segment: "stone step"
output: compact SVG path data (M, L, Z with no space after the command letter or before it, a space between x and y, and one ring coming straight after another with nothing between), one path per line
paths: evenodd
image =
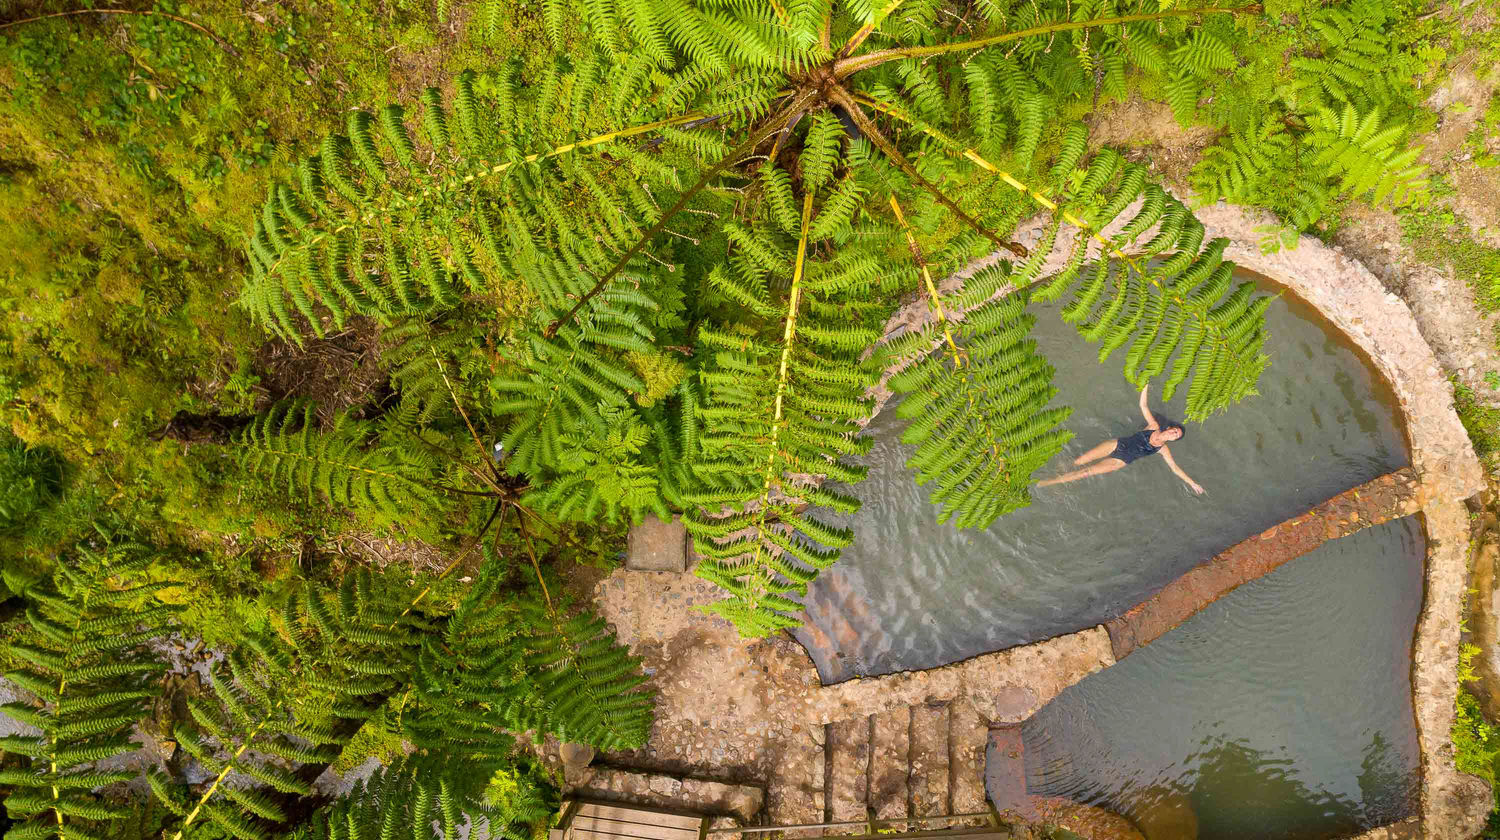
M773 775L766 792L766 807L768 820L771 824L790 825L817 824L825 820L825 765L824 726L818 725L798 729L796 735L786 744L777 773ZM798 836L817 836L814 832Z
M909 773L911 714L909 709L901 708L874 715L872 719L869 801L879 820L901 819L908 817L908 777Z
M828 729L828 754L830 763L828 801L831 819L836 822L866 820L867 816L867 796L869 788L871 724L868 717L831 723Z
M1005 724L989 730L985 779L987 791L1002 819L1011 818L1030 820L1036 817L1031 800L1027 793L1024 752L1021 728L1019 724Z
M950 813L949 778L950 770L949 721L949 709L947 705L923 704L911 707L909 795L912 815L917 817L938 816Z
M950 761L950 794L953 813L979 813L987 810L984 780L986 749L988 741L988 722L969 700L961 698L950 705L949 716L951 756Z

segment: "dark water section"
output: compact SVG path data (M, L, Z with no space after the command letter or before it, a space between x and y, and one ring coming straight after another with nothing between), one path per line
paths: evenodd
M1231 593L1151 645L1063 692L1023 726L1030 792L1101 805L1131 817L1151 840L1177 840L1261 837L1313 840L1346 835L1407 817L1416 808L1418 748L1411 701L1410 648L1420 606L1425 542L1419 524L1410 516L1336 540Z
M1186 438L1170 446L1180 465L1209 492L1196 498L1155 455L1111 475L1035 490L1033 506L1001 518L987 531L961 531L935 522L936 508L904 464L912 448L898 443L902 423L885 410L870 425L877 442L867 457L871 477L854 489L865 505L852 519L857 538L838 565L821 575L806 598L811 627L798 632L828 683L854 676L930 667L1099 624L1129 608L1189 568L1233 544L1351 487L1408 464L1408 453L1388 388L1337 332L1300 301L1282 297L1269 310L1271 366L1263 376L1260 393L1201 424L1189 424ZM1136 393L1122 376L1123 353L1100 366L1096 348L1044 308L1033 335L1057 370L1058 401L1075 409L1066 426L1077 436L1041 477L1063 471L1075 456L1098 442L1142 429ZM1164 407L1153 394L1153 409L1180 420L1183 396Z

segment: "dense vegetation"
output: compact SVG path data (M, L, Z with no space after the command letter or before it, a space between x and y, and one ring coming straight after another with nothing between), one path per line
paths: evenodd
M1089 141L1089 127L1115 109L1162 101L1182 125L1211 125L1214 140L1185 178L1205 195L1268 207L1281 219L1266 248L1305 228L1327 235L1351 201L1418 211L1434 198L1410 140L1433 121L1419 103L1462 36L1455 23L1416 2L1280 3L1232 8L1105 2L686 2L392 3L290 3L248 12L229 2L39 20L0 30L0 242L6 254L0 400L11 434L0 451L8 677L36 699L4 710L37 731L0 742L11 837L422 836L435 819L449 838L465 819L520 837L545 822L555 787L512 737L528 729L608 750L639 746L650 729L650 701L634 663L588 610L570 601L573 564L609 565L626 526L646 514L683 515L702 558L697 571L729 592L714 609L753 636L794 624L805 586L857 536L828 515L851 511L872 387L887 373L918 453L910 465L956 527L980 527L1029 502L1030 476L1067 440L1049 366L1028 339L1030 303L1051 301L1138 386L1157 378L1199 419L1255 392L1264 299L1232 283L1221 249L1137 157ZM310 787L324 768L349 769L373 755L385 769L333 803ZM152 807L120 803L137 778L132 729L165 746L149 773ZM887 318L913 298L929 307L923 326L888 340ZM0 3L0 25L69 6ZM1017 225L1042 212L1042 240L1028 249L1009 240Z

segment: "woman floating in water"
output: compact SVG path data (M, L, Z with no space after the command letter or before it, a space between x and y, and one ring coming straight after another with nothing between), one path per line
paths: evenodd
M1160 452L1172 471L1197 494L1204 494L1204 488L1191 479L1176 463L1167 447L1167 443L1183 438L1184 430L1180 424L1169 422L1162 425L1147 407L1149 385L1141 391L1140 408L1146 422L1146 429L1129 436L1105 441L1084 453L1074 460L1074 465L1083 467L1040 482L1038 487L1074 481L1115 471L1140 458Z

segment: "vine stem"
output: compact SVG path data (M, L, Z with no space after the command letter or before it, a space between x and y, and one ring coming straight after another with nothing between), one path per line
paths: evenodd
M677 200L615 263L573 306L565 315L550 324L544 331L545 338L552 338L562 326L570 322L587 303L604 289L635 255L641 251L699 191L706 187L711 180L780 128L788 119L799 113L818 95L816 91L804 91L748 138L705 172L694 185L680 195Z
M917 47L894 48L841 59L834 63L834 75L841 80L855 73L893 60L907 58L920 58L979 49L1024 38L1060 32L1137 22L1142 22L1212 13L1247 14L1259 13L1263 8L1258 4L1236 7L1202 7L1170 10L1156 13L1116 16L1089 20L1052 23L978 39L954 43Z
M1001 180L1009 186L1026 195L1045 208L1059 215L1064 222L1083 231L1100 244L1112 255L1127 262L1139 275L1143 273L1133 258L1106 239L1088 223L1060 206L1054 201L981 156L973 148L963 148L958 154ZM908 117L893 105L867 96L859 96L860 102L907 123L940 141L951 144L957 149L957 142L937 132Z
M556 617L556 609L551 599L537 559L533 540L523 518L517 518L518 527L526 542L528 555L543 595L549 615Z
M0 23L0 30L42 20L91 14L108 15L126 15L160 17L184 24L213 40L217 46L233 57L239 58L238 52L216 34L204 26L187 18L164 12L149 10L104 9L81 9L46 14Z

